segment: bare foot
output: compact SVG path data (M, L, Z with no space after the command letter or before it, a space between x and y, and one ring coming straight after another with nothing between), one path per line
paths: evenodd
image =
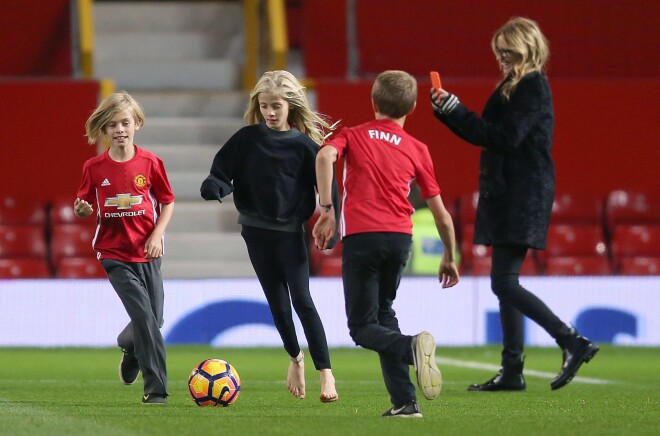
M331 369L320 369L320 382L321 386L320 401L326 403L337 401L339 397L335 387L335 379L332 373Z
M291 394L300 399L304 399L306 394L305 389L304 364L303 358L304 358L302 350L296 358L291 358L291 362L288 369L287 380L288 389Z

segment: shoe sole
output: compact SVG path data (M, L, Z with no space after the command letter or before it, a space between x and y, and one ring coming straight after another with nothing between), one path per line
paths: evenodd
M438 397L441 391L442 385L442 376L440 371L435 362L435 351L436 345L433 336L427 332L422 332L417 336L414 357L414 364L417 375L418 385L426 399L432 400Z
M561 388L571 382L576 375L583 363L589 363L599 350L599 347L595 346L590 346L587 352L580 360L572 374L562 381L555 383L551 383L551 389L556 390Z
M420 413L416 413L412 414L407 414L387 415L383 417L387 418L421 418L424 416Z

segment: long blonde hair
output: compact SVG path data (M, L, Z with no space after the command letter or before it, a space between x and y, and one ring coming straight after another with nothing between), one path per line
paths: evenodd
M250 94L249 106L244 115L245 122L249 125L258 124L265 121L261 113L258 98L260 93L265 92L275 93L288 102L289 106L288 122L307 135L318 144L322 144L336 127L338 123L330 124L326 116L318 113L311 109L307 98L305 89L294 75L284 70L266 71L259 80Z
M118 113L126 109L131 113L137 126L144 126L145 118L144 111L139 103L127 92L122 90L107 97L103 100L86 121L85 128L89 144L96 144L98 140L105 137L105 128L109 121ZM103 145L108 149L108 144Z
M502 94L508 100L519 82L526 74L537 71L545 74L545 66L550 54L548 41L541 31L537 23L531 19L520 17L514 17L494 33L491 43L492 49L498 60L500 56L497 46L497 39L501 36L503 40L510 48L513 56L515 56L517 61L512 66L511 80L506 83L502 86Z

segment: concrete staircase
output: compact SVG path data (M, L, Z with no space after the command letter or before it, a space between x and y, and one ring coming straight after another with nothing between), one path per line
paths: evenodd
M175 213L166 235L166 253L162 269L165 278L255 277L236 219L238 215L230 196L221 203L202 201L199 192L200 184L208 174L214 155L232 134L243 126L242 116L247 104L247 93L240 88L241 66L243 54L243 26L242 5L240 1L122 2L96 1L94 5L95 37L95 75L100 78L113 78L118 90L125 89L144 107L146 118L145 126L136 134L136 143L160 156L164 161L176 198Z

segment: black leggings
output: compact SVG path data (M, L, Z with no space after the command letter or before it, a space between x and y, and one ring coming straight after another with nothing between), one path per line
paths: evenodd
M298 356L300 349L292 316L292 305L301 322L308 344L310 354L317 370L331 368L328 348L324 328L311 296L309 288L309 263L303 233L279 231L259 228L243 225L241 233L246 243L249 256L268 302L275 325L282 339L284 348L292 358Z
M519 284L519 278L520 270L529 248L523 246L493 245L491 277L491 289L498 298L500 305L500 316L503 334L502 366L512 366L521 359L524 345L524 316L529 318L543 328L555 339L560 339L569 334L569 327L558 318L547 306L544 302Z

